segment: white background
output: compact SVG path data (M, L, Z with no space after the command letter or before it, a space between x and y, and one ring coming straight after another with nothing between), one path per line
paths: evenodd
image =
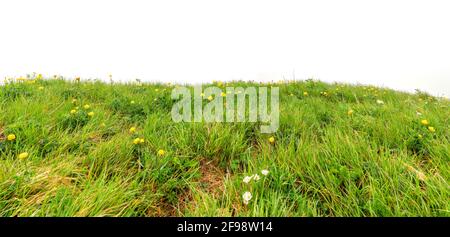
M106 79L110 72L115 80L133 80L137 78L147 81L203 82L234 79L276 81L283 78L292 79L294 75L298 79L315 78L330 82L335 81L372 84L410 91L419 88L433 94L450 96L450 1L425 0L421 1L407 0L339 0L290 1L238 0L179 0L142 1L134 0L113 1L87 0L66 1L56 0L0 0L0 77L17 76L32 72L48 75L61 74L68 77L78 76Z

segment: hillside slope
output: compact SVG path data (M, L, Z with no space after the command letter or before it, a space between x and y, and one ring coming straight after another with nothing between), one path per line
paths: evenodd
M382 88L323 83L318 81L287 82L270 85L280 87L280 127L275 134L261 134L257 123L173 123L170 112L173 104L170 94L174 85L132 83L124 84L113 84L87 80L42 79L33 75L32 79L19 78L0 87L0 216L450 216L450 162L449 128L450 102L446 99L432 97L424 93L408 94ZM214 84L219 87L232 86L263 86L255 83L231 82ZM252 196L246 205L242 197L248 191Z

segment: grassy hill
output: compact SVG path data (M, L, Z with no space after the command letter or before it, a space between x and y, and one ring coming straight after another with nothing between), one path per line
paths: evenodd
M170 112L173 104L170 94L175 85L133 83L121 84L84 80L64 80L59 77L48 79L33 76L8 82L0 87L0 216L450 216L450 144L450 104L449 100L430 96L424 93L408 94L384 88L325 83L312 80L271 84L280 87L280 127L275 134L260 134L258 123L173 123ZM260 86L256 83L233 82L216 86ZM247 206L242 195L248 191L252 196ZM254 177L247 183L243 182L246 176Z

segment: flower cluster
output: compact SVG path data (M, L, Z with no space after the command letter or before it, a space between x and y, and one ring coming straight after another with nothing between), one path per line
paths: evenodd
M243 180L243 181L245 184L249 184L252 180L257 181L258 181L262 178L257 174L254 174L250 176L245 176ZM247 206L252 198L252 196L251 192L247 191L242 195L243 201L243 203ZM269 173L269 171L265 169L261 171L261 173L263 176L267 176Z

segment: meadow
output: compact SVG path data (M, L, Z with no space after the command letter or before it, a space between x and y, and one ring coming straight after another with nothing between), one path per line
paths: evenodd
M243 82L215 82L211 84L222 88L229 86L275 86L280 88L280 125L278 131L272 134L259 133L260 123L173 123L171 116L172 105L171 90L179 85L135 81L126 83L103 82L98 80L68 79L58 76L44 78L37 73L23 77L7 80L0 87L0 216L289 216L450 216L450 144L450 101L419 91L413 94L366 85L330 84L314 80L265 83Z

